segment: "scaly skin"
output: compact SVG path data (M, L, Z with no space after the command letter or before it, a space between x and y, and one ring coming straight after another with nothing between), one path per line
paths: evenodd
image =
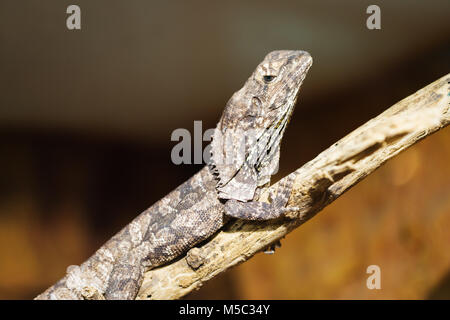
M228 102L215 131L211 145L212 156L209 164L187 181L142 213L98 250L89 259L79 266L70 266L65 277L41 294L35 299L134 299L138 293L145 271L168 262L184 253L198 243L208 238L220 229L229 217L256 220L264 220L276 218L295 208L285 208L294 175L280 188L271 203L258 202L258 196L270 182L270 177L278 169L280 143L297 99L299 89L313 61L307 52L286 50L269 53L246 82L243 88L236 92Z

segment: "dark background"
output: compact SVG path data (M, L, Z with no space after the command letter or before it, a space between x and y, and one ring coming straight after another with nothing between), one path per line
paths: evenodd
M229 97L240 88L256 66L268 52L278 49L302 49L311 53L314 63L302 88L298 104L283 142L279 178L294 170L334 142L398 101L449 72L450 68L450 4L449 0L431 1L264 1L56 1L0 0L0 299L30 299L62 277L68 265L81 263L132 218L191 176L200 166L171 164L170 153L175 142L170 141L171 132L180 127L193 132L193 120L203 120L203 130L214 127ZM321 299L371 299L450 298L450 131L445 129L421 142L385 165L309 222L289 235L274 256L261 254L211 281L190 298ZM382 290L371 291L366 288L366 267L372 264L380 265L382 274ZM66 27L66 9L71 3L81 6L81 30L70 31ZM366 9L371 3L381 6L381 30L368 30Z

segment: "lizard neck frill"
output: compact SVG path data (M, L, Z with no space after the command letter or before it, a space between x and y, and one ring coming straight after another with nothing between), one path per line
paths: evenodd
M268 54L245 84L229 101L214 133L211 144L211 160L209 164L209 168L216 178L219 198L224 199L233 199L245 202L253 200L257 189L271 181L270 177L277 172L278 168L281 139L288 124L295 105L300 87L312 62L310 55L303 51L276 51Z

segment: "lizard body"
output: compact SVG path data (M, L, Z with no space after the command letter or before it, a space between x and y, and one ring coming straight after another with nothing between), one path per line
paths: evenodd
M282 50L269 53L240 90L236 92L228 102L214 133L211 145L211 160L202 170L138 216L92 255L89 259L79 266L70 266L65 277L41 294L35 299L134 299L140 287L144 272L168 262L184 253L198 243L208 238L220 229L230 217L254 220L264 220L276 218L295 208L286 208L294 176L290 177L269 203L257 202L260 192L270 183L270 177L278 169L280 142L294 108L299 89L313 60L307 52Z

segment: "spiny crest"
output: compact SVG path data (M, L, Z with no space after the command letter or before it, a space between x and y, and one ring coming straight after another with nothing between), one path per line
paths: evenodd
M215 130L211 145L212 156L210 166L218 181L217 188L220 198L248 201L253 199L257 188L269 182L271 177L278 169L279 152L281 139L288 123L294 107L300 87L312 62L311 56L306 51L296 51L282 50L269 53L246 82L244 86L231 97Z

